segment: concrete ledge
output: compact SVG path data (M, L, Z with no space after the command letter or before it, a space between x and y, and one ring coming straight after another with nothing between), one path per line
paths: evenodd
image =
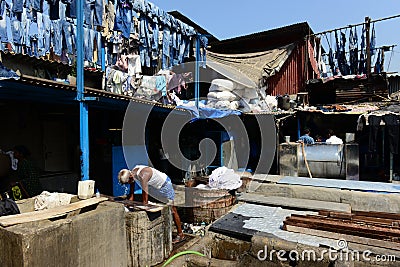
M304 199L283 197L277 196L264 196L257 194L248 193L238 197L238 200L250 203L255 203L265 205L295 208L298 209L316 211L322 210L326 210L351 213L351 207L349 204L329 202L324 201Z
M127 266L126 230L125 229L125 213L123 205L106 201L91 209L71 217L52 221L45 220L21 224L4 228L0 226L0 249L1 253L0 262L0 266L19 266L23 267L40 266L80 266L84 267L91 266Z
M251 188L254 190L248 192L260 194L262 196L276 196L301 199L305 199L338 203L350 204L352 210L359 211L370 211L394 213L400 213L400 194L387 194L368 192L364 192L348 190L344 190L333 188L325 188L309 186L292 185L288 185L268 183L260 183L256 181L252 181Z

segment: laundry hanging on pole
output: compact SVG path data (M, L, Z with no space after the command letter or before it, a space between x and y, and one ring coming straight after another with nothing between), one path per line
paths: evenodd
M364 74L366 73L365 64L365 57L364 53L365 49L365 25L363 25L361 37L360 57L359 61L358 70L359 74Z
M370 54L371 56L375 55L375 53L376 39L375 28L373 23L371 38L370 43Z

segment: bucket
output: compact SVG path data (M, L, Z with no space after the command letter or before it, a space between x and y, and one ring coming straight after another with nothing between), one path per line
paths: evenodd
M282 109L286 111L290 109L290 96L286 94L282 97Z
M232 207L235 203L236 197L231 194L225 190L210 190L193 188L192 192L193 214L193 219L195 223L199 223L203 222L207 223L211 223L217 219L228 213Z

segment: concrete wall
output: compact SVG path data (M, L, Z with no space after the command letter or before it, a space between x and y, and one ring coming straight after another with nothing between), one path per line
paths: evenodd
M126 225L127 237L128 257L127 255L128 262L128 266L152 266L163 262L167 258L168 258L172 250L172 236L171 232L172 226L172 220L171 211L169 206L166 206L162 211L153 213L142 211L132 212L126 213Z
M123 205L110 202L103 202L94 209L69 218L52 221L47 220L36 222L22 224L0 229L0 249L1 253L0 262L0 266L19 266L23 267L48 266L79 266L83 267L94 266L98 267L102 266L106 267L115 266L127 266L126 232L125 227L125 213Z

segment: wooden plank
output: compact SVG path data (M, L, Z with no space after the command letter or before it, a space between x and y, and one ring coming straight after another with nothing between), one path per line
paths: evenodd
M385 233L390 233L391 235L400 236L400 230L398 227L394 227L386 225L382 226L383 225L374 225L370 223L362 222L354 222L347 220L328 218L319 216L311 215L298 215L294 214L289 217L290 220L294 220L305 221L312 223L324 223L330 225L341 226L358 229L371 229L371 231L377 232L377 231Z
M395 220L399 220L400 222L400 214L394 213L376 212L369 212L357 211L353 211L354 215L361 216L365 216L377 218L383 218Z
M319 211L319 215L325 216L331 218L337 219L348 220L354 222L358 222L362 223L362 222L375 225L390 227L395 228L400 228L400 220L391 219L387 218L382 218L369 215L371 214L366 213L363 215L358 215L339 212ZM367 215L369 216L364 216Z
M318 230L327 231L327 232L345 234L371 238L375 239L389 241L387 240L392 240L391 237L385 236L387 235L378 234L371 232L356 232L352 229L348 229L340 227L334 227L329 225L319 224L314 224L310 225L310 223L298 222L289 221L285 221L284 226L284 228L288 225Z
M388 241L384 241L380 240L357 236L350 235L346 234L336 233L325 231L289 225L286 225L285 230L292 232L300 233L309 235L322 237L334 239L339 240L345 240L348 242L352 242L365 245L390 249L396 250L400 251L400 244Z
M19 224L36 221L44 220L48 219L55 218L66 215L70 212L81 209L88 206L95 205L101 202L108 200L108 198L102 197L98 198L91 198L86 200L82 200L77 202L62 206L50 209L43 210L24 213L6 216L0 217L0 226L6 227Z

